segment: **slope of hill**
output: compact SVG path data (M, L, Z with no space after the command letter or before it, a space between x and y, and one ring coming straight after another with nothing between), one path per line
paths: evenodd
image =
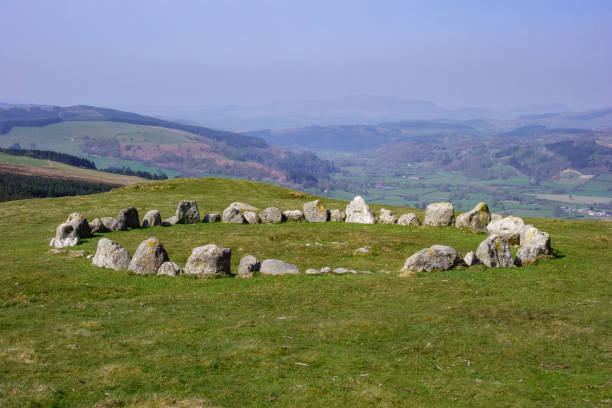
M285 149L268 145L263 139L230 132L219 131L197 126L180 124L126 112L87 106L61 107L12 106L0 108L0 146L7 147L17 145L21 147L47 149L79 155L85 155L105 167L109 166L108 159L119 160L111 164L117 167L126 165L125 161L141 162L156 169L166 169L182 175L197 176L207 173L213 173L295 184L315 185L320 178L325 179L334 169L333 164L322 160L311 154L297 154Z
M232 201L244 201L259 207L298 208L313 197L268 184L223 179L171 180L128 186L98 195L0 203L1 248L0 267L0 405L5 406L316 406L505 406L510 401L521 407L605 405L609 394L609 340L612 336L610 223L540 219L525 220L550 233L557 257L531 267L498 269L474 268L397 277L397 271L412 252L436 243L451 245L466 253L485 237L452 228L423 228L379 225L287 223L275 225L198 224L101 234L73 249L94 253L99 237L108 236L132 252L142 240L154 235L165 245L171 259L183 266L194 247L211 243L232 249L231 268L235 271L241 256L250 253L262 259L275 258L295 263L300 269L327 266L373 271L371 275L306 275L245 279L198 280L185 277L148 277L93 267L91 261L77 252L49 255L47 239L70 212L79 210L88 218L116 215L118 210L133 204L141 213L156 208L166 217L172 214L179 199L196 199L202 212L219 212ZM352 250L369 245L371 256L355 256ZM329 208L343 208L347 203L326 199ZM413 211L395 206L395 213Z

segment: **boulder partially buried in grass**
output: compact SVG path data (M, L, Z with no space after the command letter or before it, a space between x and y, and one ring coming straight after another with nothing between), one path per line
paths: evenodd
M407 213L409 214L404 214L400 216L397 222L399 225L406 226L410 225L414 226L418 226L422 225L418 218L414 213Z
M454 207L452 203L448 202L443 202L439 203L433 203L428 205L426 209L425 216L423 223L424 225L433 226L448 226L453 225L454 219Z
M298 268L294 265L280 260L274 259L266 259L261 263L260 272L263 275L274 275L295 274L299 274L300 272Z
M329 219L329 213L324 204L320 200L316 200L311 202L305 203L303 206L303 212L304 216L308 222L327 222Z
M419 251L408 258L400 271L402 275L406 276L414 272L428 272L434 270L448 270L464 264L461 254L455 249L451 247L442 245L435 245L433 246Z
M120 245L118 243L107 238L101 238L98 243L96 252L92 260L92 264L96 266L117 270L127 270L130 264L131 258L127 250Z
M217 277L226 277L230 276L231 248L220 248L216 245L210 244L200 247L194 248L188 260L184 270L185 274L216 278Z
M480 232L486 232L486 229L491 220L491 215L487 205L484 201L477 205L469 212L461 214L457 217L455 224L456 227L464 230L477 233Z

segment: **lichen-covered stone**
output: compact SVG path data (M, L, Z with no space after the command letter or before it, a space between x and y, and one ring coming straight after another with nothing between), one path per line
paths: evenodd
M329 213L324 204L320 200L316 200L311 202L305 203L303 206L303 212L305 219L309 222L327 222L329 219Z
M236 223L240 224L245 223L245 219L244 217L236 207L231 206L229 207L228 207L223 211L222 220L225 223Z
M180 267L180 266L173 262L167 261L162 264L159 268L157 272L157 276L158 275L177 276L183 273L183 268Z
M456 218L455 226L458 228L476 233L481 232L486 232L486 229L491 220L491 215L487 205L484 201L477 205L469 212L461 214Z
M407 276L414 272L419 272L437 270L448 270L464 264L461 254L455 249L451 247L442 245L435 245L429 248L422 249L406 259L405 263L400 271L402 275Z
M197 201L183 200L178 203L175 213L177 219L179 224L195 224L200 222L200 215L197 203Z
M244 218L247 224L257 224L261 223L261 221L260 217L256 212L252 211L245 211L243 215Z
M250 278L254 276L254 273L260 271L261 264L260 260L254 256L250 255L244 255L240 260L237 276L241 278Z
M384 224L396 224L398 221L398 217L390 210L383 208L380 211L380 215L378 221L379 223Z
M131 257L126 249L114 241L107 238L101 238L98 242L96 252L92 260L92 264L96 266L116 270L127 270L131 261Z
M346 217L345 222L350 223L373 224L377 222L376 216L364 199L360 196L356 196L346 207Z
M409 214L404 214L400 216L397 222L399 225L406 226L410 225L415 226L419 226L422 224L421 223L417 216L413 213L407 213Z
M552 250L550 242L550 235L547 233L539 230L531 225L526 225L522 230L520 236L520 242L521 246L518 251L515 260L516 265L523 266L536 264L540 258L552 254Z
M304 214L302 210L285 210L287 211L283 211L283 215L287 220L298 221L302 221L305 219Z
M194 248L188 260L184 270L185 274L198 275L204 277L227 277L231 276L230 272L231 252L231 248L220 248L216 245L211 244L195 248Z
M135 207L130 207L120 210L117 219L120 224L125 224L127 227L132 229L140 227L139 214Z
M334 209L330 211L330 221L333 222L345 222L346 216L346 214L342 211L338 209Z
M476 256L484 265L491 267L510 267L514 266L513 258L508 241L503 237L493 234L479 244L476 252Z
M272 224L273 223L281 223L283 219L282 212L276 207L269 207L259 213L260 218L262 223Z
M145 228L153 227L162 225L162 221L161 216L158 210L149 210L145 215L142 221L142 227Z
M439 203L433 203L428 205L426 209L425 216L423 223L424 225L433 226L448 226L453 225L454 219L454 207L452 203L448 202L443 202Z
M521 232L525 225L523 220L520 217L509 216L499 220L490 222L486 229L489 235L496 235L507 240L510 245L519 245Z
M167 253L160 241L156 237L151 237L140 243L132 258L128 268L130 270L137 274L152 275L156 274L163 263L169 261L169 258Z

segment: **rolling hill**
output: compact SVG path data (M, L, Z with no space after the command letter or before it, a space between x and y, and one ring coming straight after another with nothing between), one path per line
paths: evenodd
M49 254L48 238L71 211L81 211L88 219L117 214L119 209L133 205L142 213L157 208L164 218L174 213L178 200L196 199L202 213L220 212L232 201L245 201L260 208L276 206L284 210L297 208L316 197L264 183L222 179L175 179L127 186L97 195L0 203L0 248L4 249L0 262L0 405L4 406L190 407L297 406L453 406L486 407L513 404L524 407L606 406L609 395L612 306L609 289L612 284L610 223L532 218L525 220L550 233L556 257L531 267L492 269L481 267L418 274L402 279L396 273L408 255L433 244L450 244L465 254L485 237L452 228L424 228L393 225L322 224L290 222L273 225L200 224L130 230L97 235L65 253ZM235 271L241 256L248 254L293 262L301 269L326 266L370 270L373 274L343 275L304 275L208 280L179 277L144 276L94 267L84 255L92 254L102 236L115 240L132 253L141 241L154 235L164 244L172 261L184 266L192 248L210 243L232 249L231 269ZM325 199L328 208L344 208L346 202ZM354 248L369 246L371 255L353 255ZM388 206L398 214L417 210Z
M263 139L230 132L219 131L202 127L171 122L126 112L88 106L59 107L49 106L19 106L8 105L0 107L0 147L14 146L50 150L85 156L95 161L100 167L117 166L139 167L149 171L167 170L171 175L199 176L203 174L218 174L272 181L289 184L315 184L334 170L333 164L308 153L294 153L286 149L269 145Z

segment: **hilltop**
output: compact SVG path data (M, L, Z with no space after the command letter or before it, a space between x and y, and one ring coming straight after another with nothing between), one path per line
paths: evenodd
M521 406L573 406L605 404L610 374L608 350L612 331L610 223L530 218L524 220L551 234L555 257L530 267L493 269L480 267L399 277L397 271L409 255L433 244L449 244L465 254L486 237L450 228L422 228L393 225L323 224L290 222L271 225L203 224L179 225L100 234L68 252L56 255L48 253L48 240L70 212L81 211L88 219L115 214L122 208L134 205L142 213L157 208L164 218L173 214L178 200L196 200L202 213L222 211L230 202L243 201L260 208L272 206L291 210L316 197L269 184L227 179L173 179L125 186L103 194L0 203L1 245L4 255L0 260L0 362L0 403L9 406L267 406L502 406L510 400ZM101 236L108 236L132 252L146 237L157 236L175 262L184 265L193 247L212 243L233 249L231 267L234 272L241 256L250 253L263 259L271 257L295 263L299 268L337 266L374 271L372 275L292 276L207 280L139 276L95 267L82 255L93 253ZM328 208L343 208L348 203L324 198ZM371 255L354 255L354 249L369 246ZM387 206L398 214L418 210Z

